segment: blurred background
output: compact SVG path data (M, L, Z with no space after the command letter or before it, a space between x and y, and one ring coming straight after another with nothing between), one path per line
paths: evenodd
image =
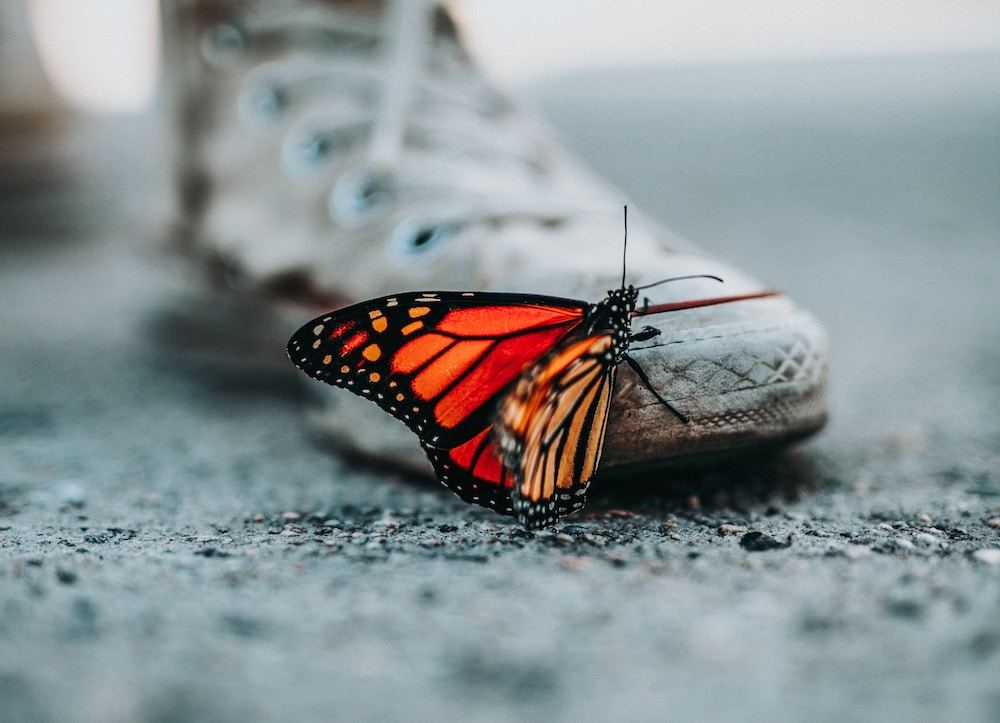
M581 159L620 187L637 206L681 235L786 291L827 325L833 352L830 427L805 446L784 523L817 544L861 534L912 536L861 567L823 548L765 569L714 551L714 531L692 538L661 587L632 576L628 605L606 593L625 584L618 569L650 558L633 537L622 543L621 561L587 574L526 553L491 568L379 568L386 582L363 581L363 566L317 572L325 587L294 576L316 562L301 550L211 572L165 553L169 542L214 545L257 513L335 505L402 504L453 516L449 501L388 474L358 471L315 448L302 430L302 395L281 355L262 353L245 328L218 328L222 299L205 304L195 282L164 248L177 229L180 108L164 80L176 72L162 51L176 41L154 0L6 0L0 8L0 449L0 580L28 581L0 596L0 650L0 696L21 719L150 720L230 719L292 711L315 718L332 702L391 714L405 698L419 719L470 713L484 694L500 719L533 713L585 717L599 711L640 718L645 703L706 714L762 718L779 701L790 718L822 710L860 720L892 714L994 720L1000 715L1000 587L995 568L939 547L921 558L920 541L899 519L956 531L949 543L998 548L1000 531L983 523L1000 512L1000 97L1000 4L990 0L713 0L665 2L462 0L449 5L471 53L502 87L537 110ZM550 605L560 587L592 602L576 609L573 627L550 609L530 648L490 637L487 612L458 633L445 624L451 600L499 596L510 586ZM586 640L609 651L599 685L538 661L537 650L584 659L591 649L576 643L581 619L603 632ZM131 545L96 564L87 526L121 530ZM721 521L754 519L771 502L732 503L728 496L715 511ZM92 585L51 577L51 565L91 567ZM686 496L650 503L663 520ZM426 599L411 592L427 578L441 584ZM660 638L647 641L642 616L657 620ZM341 481L334 493L315 484L332 476ZM248 309L246 328L270 323ZM300 620L301 600L309 600L313 621ZM435 630L429 641L407 616ZM295 677L306 653L315 667Z

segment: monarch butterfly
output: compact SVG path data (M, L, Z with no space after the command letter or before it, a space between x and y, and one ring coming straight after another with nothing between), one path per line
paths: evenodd
M301 327L291 338L286 349L292 362L311 377L367 398L408 426L418 437L439 479L462 499L514 516L528 529L545 526L583 507L588 486L599 464L617 367L625 361L661 404L685 423L688 419L657 392L640 366L628 353L629 345L661 333L653 326L631 333L631 317L769 296L774 292L704 299L636 308L639 292L659 284L687 278L720 278L704 275L677 277L638 287L626 286L624 271L622 285L598 303L531 294L444 291L403 293L370 300L320 316Z

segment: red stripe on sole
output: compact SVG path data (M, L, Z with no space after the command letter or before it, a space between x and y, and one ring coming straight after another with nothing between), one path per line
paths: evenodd
M632 317L642 316L710 306L741 301L760 299L780 296L781 292L773 291L766 291L752 294L718 297L651 305L641 310L633 311Z

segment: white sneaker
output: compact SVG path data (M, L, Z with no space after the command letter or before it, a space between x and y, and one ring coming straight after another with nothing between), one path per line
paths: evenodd
M371 2L182 0L169 15L167 69L174 71L179 133L179 242L184 251L228 285L299 307L288 331L324 309L390 293L424 288L529 292L597 301L620 283L623 194L581 167L536 118L496 91L470 61L447 11L427 1L403 0L383 5ZM658 391L691 420L686 425L663 408L628 368L619 373L602 462L603 469L741 452L796 440L818 430L825 421L826 339L818 323L786 297L780 295L643 318L663 333L632 349ZM650 290L653 303L762 292L766 287L636 215L630 218L629 282L638 285L669 276L712 273L726 281L691 280ZM424 470L428 464L414 435L367 401L339 390L319 388L327 403L316 422L338 443L356 451Z

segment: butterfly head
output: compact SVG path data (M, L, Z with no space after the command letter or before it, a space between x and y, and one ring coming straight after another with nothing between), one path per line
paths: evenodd
M613 313L624 313L627 318L635 308L639 293L637 289L631 285L620 288L609 290L607 297L603 303L609 305L609 310Z

